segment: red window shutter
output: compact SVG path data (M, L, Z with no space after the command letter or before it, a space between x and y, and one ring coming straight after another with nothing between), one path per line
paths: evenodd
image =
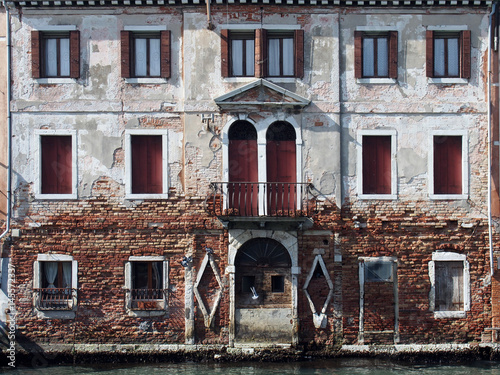
M163 30L160 34L160 47L161 63L160 61L161 67L161 78L171 78L171 32L168 30Z
M389 78L397 79L398 77L398 31L390 31L388 35L389 37Z
M132 167L132 193L135 194L147 193L152 194L159 194L163 193L162 162L162 136L131 136L131 143Z
M303 78L304 74L304 30L296 30L294 38L295 54L295 78Z
M41 173L42 185L41 190L42 194L72 194L72 140L71 136L42 136L40 141L41 147L41 156L42 160L41 165L42 170Z
M391 136L363 136L362 152L363 194L391 194Z
M434 38L433 31L431 30L427 30L426 33L426 76L429 77L434 77Z
M255 35L255 76L259 78L265 77L267 74L267 33L265 29L257 29Z
M469 79L471 74L471 30L465 30L460 33L461 49L461 77L464 78Z
M434 136L434 194L462 194L462 137L458 136Z
M79 78L80 72L80 36L78 30L70 31L69 37L70 39L70 78Z
M130 50L130 38L131 32L122 30L121 33L121 76L124 78L130 78L131 74L130 57L131 57Z
M41 56L40 49L41 31L31 31L31 43L32 65L32 78L41 78Z
M224 77L229 77L229 42L230 44L229 35L229 31L228 29L225 29L221 30L221 76Z
M362 45L362 39L363 33L360 31L355 31L354 36L354 72L355 78L362 78L363 74L362 70L363 66Z

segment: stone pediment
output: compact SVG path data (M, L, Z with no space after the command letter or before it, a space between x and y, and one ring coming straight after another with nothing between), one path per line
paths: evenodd
M231 91L215 99L215 103L222 109L232 109L236 107L249 106L282 107L297 107L302 108L308 105L311 101L264 79L260 79Z

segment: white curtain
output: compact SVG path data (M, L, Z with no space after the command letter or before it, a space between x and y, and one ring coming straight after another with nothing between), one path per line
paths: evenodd
M58 266L57 262L45 262L44 266L45 274L46 279L48 283L48 288L55 288L55 287L54 283L57 275L58 270Z
M374 70L374 38L363 38L363 77L373 77L375 73Z
M246 40L246 75L249 76L254 76L255 60L254 62L255 54L255 47L254 40Z
M150 44L150 76L159 76L161 75L160 60L161 62L160 47L160 39L151 39L149 40Z
M70 53L69 38L67 39L60 39L60 75L63 76L69 76L70 74Z
M293 76L294 74L294 47L293 38L285 38L287 39L283 39L283 74L281 75L288 76Z
M243 75L243 40L232 40L231 47L232 74L235 76L239 76Z
M458 39L452 38L454 39L448 39L448 75L451 76L459 76L459 50Z
M388 39L384 38L378 38L377 41L377 72L379 77L384 77L388 76Z
M444 39L435 39L434 42L434 75L437 76L444 76L445 74L445 43Z
M72 286L72 266L71 262L64 262L62 263L63 267L63 286L66 288L71 288Z
M146 57L147 51L146 42L147 44L147 39L135 39L135 76L147 76L147 61Z
M279 61L280 63L279 39L269 39L268 44L269 48L268 53L268 74L271 76L279 76L280 74L280 66Z
M57 39L46 39L45 42L45 62L44 60L45 66L45 73L48 77L52 77L57 76Z

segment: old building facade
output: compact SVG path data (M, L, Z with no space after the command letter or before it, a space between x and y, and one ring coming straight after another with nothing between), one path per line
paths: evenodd
M19 338L35 343L134 343L291 345L468 343L495 340L496 294L496 227L498 160L493 145L498 133L497 97L496 46L490 42L497 16L490 1L403 1L253 2L99 1L63 1L7 2L11 35L12 207L10 238L3 248L15 270L14 292Z

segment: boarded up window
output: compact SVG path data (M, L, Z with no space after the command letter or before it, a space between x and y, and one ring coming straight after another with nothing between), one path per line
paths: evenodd
M434 194L462 194L462 136L434 136Z
M131 139L132 173L132 193L135 194L147 193L152 194L159 194L163 193L163 178L162 147L162 136L138 135L133 135Z
M40 140L41 148L41 194L72 194L72 136L42 136Z
M435 311L464 311L464 265L462 261L436 261L435 264Z
M391 194L391 136L363 136L362 151L363 187L363 194Z

